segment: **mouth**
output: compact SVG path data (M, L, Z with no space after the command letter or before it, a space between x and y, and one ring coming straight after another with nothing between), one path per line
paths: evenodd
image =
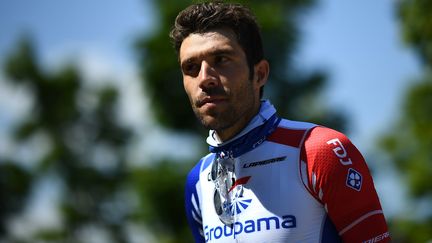
M214 106L222 103L227 101L227 98L223 97L206 97L202 99L199 99L197 102L197 107L202 107L206 105L210 105Z

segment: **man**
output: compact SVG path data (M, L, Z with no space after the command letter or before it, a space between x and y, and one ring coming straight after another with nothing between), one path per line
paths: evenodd
M186 207L188 220L196 242L386 242L390 240L384 216L367 166L361 154L344 135L334 130L313 124L282 119L277 116L275 109L268 100L261 100L263 87L269 75L269 64L264 58L259 28L252 13L242 5L213 2L192 5L178 14L171 36L177 51L183 78L184 87L196 116L206 128L211 129L207 139L211 153L201 159L188 176L186 188Z

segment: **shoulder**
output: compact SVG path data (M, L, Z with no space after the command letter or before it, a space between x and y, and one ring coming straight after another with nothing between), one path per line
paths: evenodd
M374 193L373 183L368 166L364 158L360 152L344 134L335 130L328 128L319 126L310 130L305 139L301 153L301 160L306 169L308 177L308 186L315 196L316 194L321 202L331 202L335 196L340 197L355 198L356 192L373 191Z
M303 155L307 157L309 163L313 163L314 161L329 162L334 162L338 164L344 165L349 165L353 163L352 160L353 157L357 158L362 156L358 150L346 135L338 131L326 127L320 126L316 126L309 131L305 138L303 146Z
M208 155L199 160L199 161L190 171L187 177L186 183L185 194L185 202L186 216L194 238L196 242L204 242L202 223L201 204L201 196L200 181L201 173L204 167L209 165L212 159L212 155Z
M315 198L317 198L324 206L332 222L345 242L364 242L368 239L373 239L376 237L388 238L387 226L368 166L362 155L345 134L329 128L318 126L310 130L307 135L302 148L302 156L301 160L307 169L307 187Z
M214 157L214 154L209 154L204 157L201 158L190 171L187 176L187 185L191 185L196 184L199 180L199 179L201 172L205 170L211 163Z
M318 146L318 147L322 146L326 147L331 144L334 144L336 140L337 140L341 142L346 142L351 143L351 142L346 135L336 130L327 127L321 126L316 126L309 130L305 140L305 145L312 146Z
M269 141L293 147L300 147L306 135L310 129L316 126L315 124L311 123L282 119L278 126L275 130L268 138Z

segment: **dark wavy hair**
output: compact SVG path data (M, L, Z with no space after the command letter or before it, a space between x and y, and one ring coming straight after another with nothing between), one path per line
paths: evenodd
M175 23L170 33L171 38L175 49L178 55L183 40L193 33L204 33L219 28L228 28L233 31L239 44L245 53L249 69L250 77L253 76L254 65L264 58L263 47L260 29L255 17L251 11L243 5L231 3L225 3L218 1L209 2L194 4L181 11L176 18Z

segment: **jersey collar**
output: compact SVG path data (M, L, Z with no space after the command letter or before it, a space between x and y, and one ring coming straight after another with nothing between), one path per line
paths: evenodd
M221 142L218 138L216 133L214 130L210 130L207 139L207 143L210 145L209 148L211 152L235 152L234 157L244 153L254 148L254 144L261 140L271 133L277 125L279 123L280 119L276 117L276 110L272 104L267 100L262 100L259 113L251 119L251 120L245 128L233 138L225 142ZM252 144L245 144L245 141L249 141L247 142ZM251 141L256 140L258 141Z

